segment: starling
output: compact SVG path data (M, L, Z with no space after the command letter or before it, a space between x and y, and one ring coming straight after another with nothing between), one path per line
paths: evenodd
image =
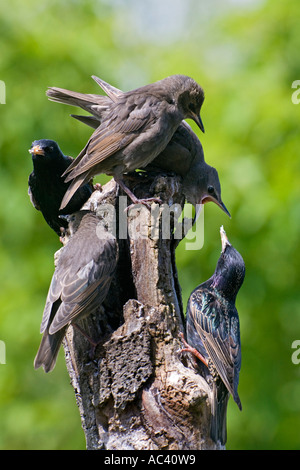
M93 191L93 186L89 182L80 188L76 192L66 207L61 212L59 209L61 202L66 191L71 183L65 183L61 176L73 161L73 158L64 155L56 142L52 140L43 139L34 141L29 151L32 155L33 167L33 172L30 174L28 184L28 192L32 203L35 208L41 211L48 225L59 235L61 235L61 227L67 228L67 222L58 216L62 214L70 214L79 210L91 195Z
M198 359L197 364L204 376L212 385L213 391L211 437L215 442L219 441L224 445L227 439L226 420L227 405L230 393L241 410L243 408L237 391L241 364L241 351L239 317L235 304L236 297L244 279L245 273L245 265L242 257L238 252L229 242L222 226L220 230L222 245L222 251L213 276L194 290L190 296L187 306L186 323L187 339L184 343L185 347L182 351L192 352Z
M45 372L51 371L55 365L59 349L68 326L75 323L79 320L92 313L102 304L107 295L116 266L118 257L118 249L115 237L107 231L94 212L87 211L79 211L69 216L65 216L69 221L69 228L71 237L66 245L62 248L48 292L40 330L43 335L39 349L33 365L36 369L43 365Z
M226 214L230 216L228 211L221 198L221 189L218 174L216 169L205 162L202 145L197 136L186 122L182 121L164 150L144 169L159 169L180 175L183 179L183 191L187 201L195 206L203 204L211 201L217 204ZM123 92L102 80L97 77L93 76L94 79L109 96L85 94L75 92L59 88L50 88L47 92L48 97L53 101L75 106L78 106L92 114L83 116L77 115L71 116L95 129L100 125L103 111L108 108L111 100L116 101Z
M103 111L100 125L93 133L87 144L75 160L65 172L66 180L72 182L62 201L61 208L65 207L76 190L96 174L103 173L114 176L116 181L130 197L134 203L139 202L124 184L122 180L122 174L146 167L166 146L183 119L192 118L203 132L204 128L200 116L200 110L204 100L204 91L192 78L181 75L173 75L162 80L129 92L114 95L107 109Z
M216 169L205 162L204 157L203 148L200 141L189 125L185 122L182 122L174 134L172 139L164 150L149 166L155 166L167 171L172 171L181 176L183 181L183 192L187 201L199 209L200 205L210 202L215 202L230 218L230 214L221 198L221 188L218 173Z

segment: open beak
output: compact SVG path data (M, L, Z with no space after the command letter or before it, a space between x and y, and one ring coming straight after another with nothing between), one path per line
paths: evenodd
M222 254L225 250L226 246L231 245L229 241L223 226L220 227L220 232L222 247Z
M34 146L29 149L29 153L36 155L45 155L44 151L41 147L40 145L36 145Z
M231 216L228 210L225 205L222 201L219 201L215 198L211 196L204 196L201 201L201 204L204 204L208 202L213 202L219 206L231 219Z
M196 123L203 133L205 133L205 131L203 123L201 119L200 114L198 115L194 113L192 114L192 118Z

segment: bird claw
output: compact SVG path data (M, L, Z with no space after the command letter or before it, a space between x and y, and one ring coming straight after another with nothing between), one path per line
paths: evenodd
M100 190L98 191L102 192L102 185L99 183L95 183L93 186L94 191L96 190Z
M204 358L200 353L199 351L189 345L185 340L183 333L179 333L179 335L183 343L184 347L179 351L179 355L180 354L184 352L187 352L191 354L195 357L199 359L207 368L208 366L207 362Z
M137 199L131 204L125 208L126 213L127 212L132 208L136 206L137 204L141 204L148 208L149 211L151 211L151 206L152 205L148 204L154 202L158 204L162 204L162 200L159 198L158 198L152 197L154 198Z

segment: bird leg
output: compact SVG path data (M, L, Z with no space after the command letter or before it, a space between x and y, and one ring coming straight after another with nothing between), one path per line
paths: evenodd
M94 186L93 187L94 191L97 190L101 192L102 192L102 185L100 183L96 183L92 185Z
M116 179L116 177L115 176L115 180L117 183L124 191L129 197L133 203L133 204L127 207L126 210L128 211L133 205L138 204L142 204L146 206L150 211L152 209L148 203L151 202L155 202L161 205L162 201L162 200L158 198L152 197L154 198L149 198L141 199L137 198L121 179Z
M207 362L204 358L200 353L199 351L192 347L185 341L183 333L179 333L179 335L184 345L184 349L183 347L179 352L179 353L186 352L190 353L194 356L198 358L207 368L208 366Z

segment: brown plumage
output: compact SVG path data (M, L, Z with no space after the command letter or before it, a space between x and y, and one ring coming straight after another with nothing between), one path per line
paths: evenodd
M107 295L116 266L118 255L118 247L115 237L106 230L95 214L89 211L80 211L65 217L69 218L69 229L71 233L71 237L67 244L62 248L55 271L53 275L47 297L40 331L44 334L33 365L36 369L42 366L47 373L54 368L61 343L65 334L67 327L95 311L103 302Z
M157 82L126 93L110 94L111 101L102 112L100 125L95 131L82 151L66 171L66 182L72 180L72 183L61 204L61 209L65 206L76 190L89 179L97 174L102 173L113 175L116 181L126 190L122 181L122 175L138 168L145 168L165 148L183 119L190 118L194 120L203 132L204 130L200 115L200 110L204 100L204 91L192 78L181 75L173 75ZM106 87L100 79L101 86ZM99 102L97 106L103 106ZM51 96L48 90L48 96Z
M228 211L221 198L221 188L217 170L205 162L202 145L197 136L186 122L182 121L165 148L144 170L154 169L162 170L180 175L183 179L183 191L187 201L195 206L209 202L213 202L219 206L226 214L230 216ZM102 120L102 115L105 109L107 109L112 101L116 101L123 92L97 77L93 76L94 79L109 96L86 94L71 91L59 88L50 88L47 92L49 99L57 102L80 107L92 114L88 115L73 115L71 116L95 129L98 128Z

